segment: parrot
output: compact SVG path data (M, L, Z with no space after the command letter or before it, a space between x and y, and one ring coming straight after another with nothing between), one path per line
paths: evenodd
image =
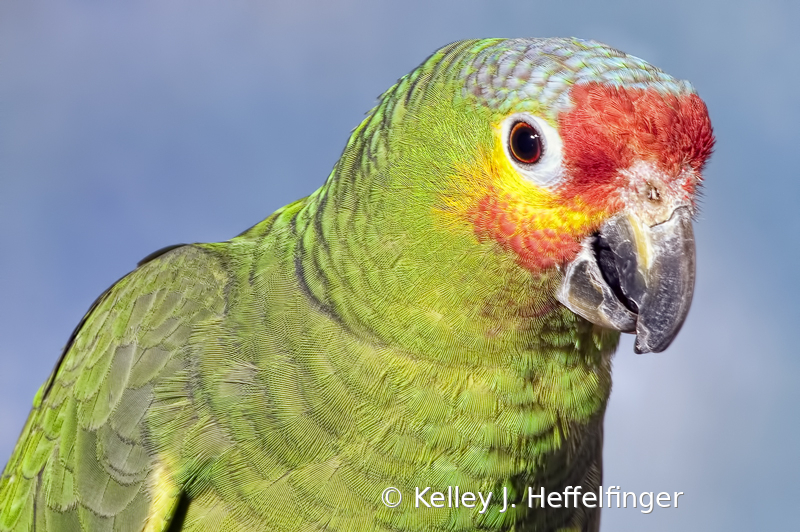
M713 150L714 136L707 107L690 83L671 76L643 60L596 41L573 38L466 39L441 48L388 89L352 133L322 188L286 206L227 242L173 245L152 253L97 299L73 331L52 373L34 396L32 410L0 480L0 531L471 531L597 531L602 509L585 498L553 506L540 497L528 505L527 490L550 493L576 486L595 493L602 484L603 420L611 389L611 362L622 332L635 335L635 353L661 352L670 345L687 317L694 291L696 254L693 226L705 165ZM444 500L456 489L462 498Z

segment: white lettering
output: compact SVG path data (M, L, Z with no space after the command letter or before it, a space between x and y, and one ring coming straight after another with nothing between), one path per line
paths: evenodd
M421 492L418 486L415 490L415 508L419 508L420 501L426 507L430 508L430 506L423 497L430 489L430 485Z
M653 508L653 492L642 492L639 496L639 502L643 509L642 508L641 512L647 514L652 512ZM643 500L646 495L648 497L648 501L646 504Z
M439 508L444 507L444 502L445 498L444 493L438 492L433 492L430 497L430 504L435 507Z
M678 508L678 499L679 495L683 495L685 493L683 492L674 492L675 505L673 506L676 508Z
M492 496L492 492L488 492L488 496L484 499L483 493L482 492L478 492L478 496L480 499L483 506L481 510L478 512L483 515L486 511L488 507L488 505L491 500Z
M469 508L474 508L476 498L474 493L470 492L465 492L461 494L461 502L462 506Z
M666 508L670 507L671 505L670 503L671 501L669 493L665 492L660 492L657 496L657 503L659 507ZM666 502L668 504L662 504L662 502Z
M561 493L557 492L550 492L547 497L547 502L549 506L554 508L558 508L562 507L560 503L561 503ZM555 499L555 503L554 500L552 500Z
M582 501L584 506L589 508L593 508L597 507L597 495L593 492L585 492L582 497ZM591 500L587 501L587 499L588 498ZM602 501L602 497L600 500Z
M540 488L540 495L535 495L532 487L528 487L528 508L535 508L533 499L539 499L537 507L545 507L545 491L544 486Z
M622 499L623 497L623 507L627 509L627 495L631 495L633 499L633 507L635 508L637 507L636 500L636 493L632 492L623 492Z

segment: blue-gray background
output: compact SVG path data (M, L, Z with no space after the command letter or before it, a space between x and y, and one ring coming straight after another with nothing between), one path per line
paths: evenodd
M349 135L382 91L440 46L456 39L495 36L575 36L602 40L693 82L709 107L719 143L708 170L702 211L696 226L699 269L695 302L681 335L665 354L636 356L627 338L615 360L615 382L606 422L605 481L631 491L683 491L679 509L656 509L648 516L633 508L604 511L603 530L760 530L797 529L800 374L796 310L800 297L797 204L800 192L797 170L800 73L796 32L800 19L800 4L794 0L558 1L291 1L277 2L188 0L111 2L6 0L0 3L0 465L9 456L37 387L46 378L71 330L96 296L149 252L171 243L226 240L288 202L311 192L323 182Z

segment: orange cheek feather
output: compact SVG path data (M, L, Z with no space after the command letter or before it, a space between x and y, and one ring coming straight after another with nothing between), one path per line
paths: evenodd
M543 227L542 218L553 218L553 213L537 213L531 208L517 202L515 206L510 199L501 199L496 195L492 194L484 196L470 213L472 222L476 233L480 239L493 239L505 249L511 250L517 254L519 265L534 271L544 270L574 258L581 247L575 235L562 226L560 232L551 227Z

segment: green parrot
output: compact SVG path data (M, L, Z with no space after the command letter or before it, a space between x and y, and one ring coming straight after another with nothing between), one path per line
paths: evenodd
M33 408L0 482L0 531L339 531L598 530L601 508L585 498L557 507L526 495L580 486L583 493L599 490L602 474L603 419L611 387L611 359L621 332L636 334L636 352L662 352L677 334L687 314L694 289L695 256L692 221L702 170L715 142L706 107L691 86L636 58L594 41L556 38L463 40L443 47L389 89L352 134L325 185L227 242L171 246L149 256L97 299L74 331L53 373L34 397ZM454 504L431 495L461 492Z

